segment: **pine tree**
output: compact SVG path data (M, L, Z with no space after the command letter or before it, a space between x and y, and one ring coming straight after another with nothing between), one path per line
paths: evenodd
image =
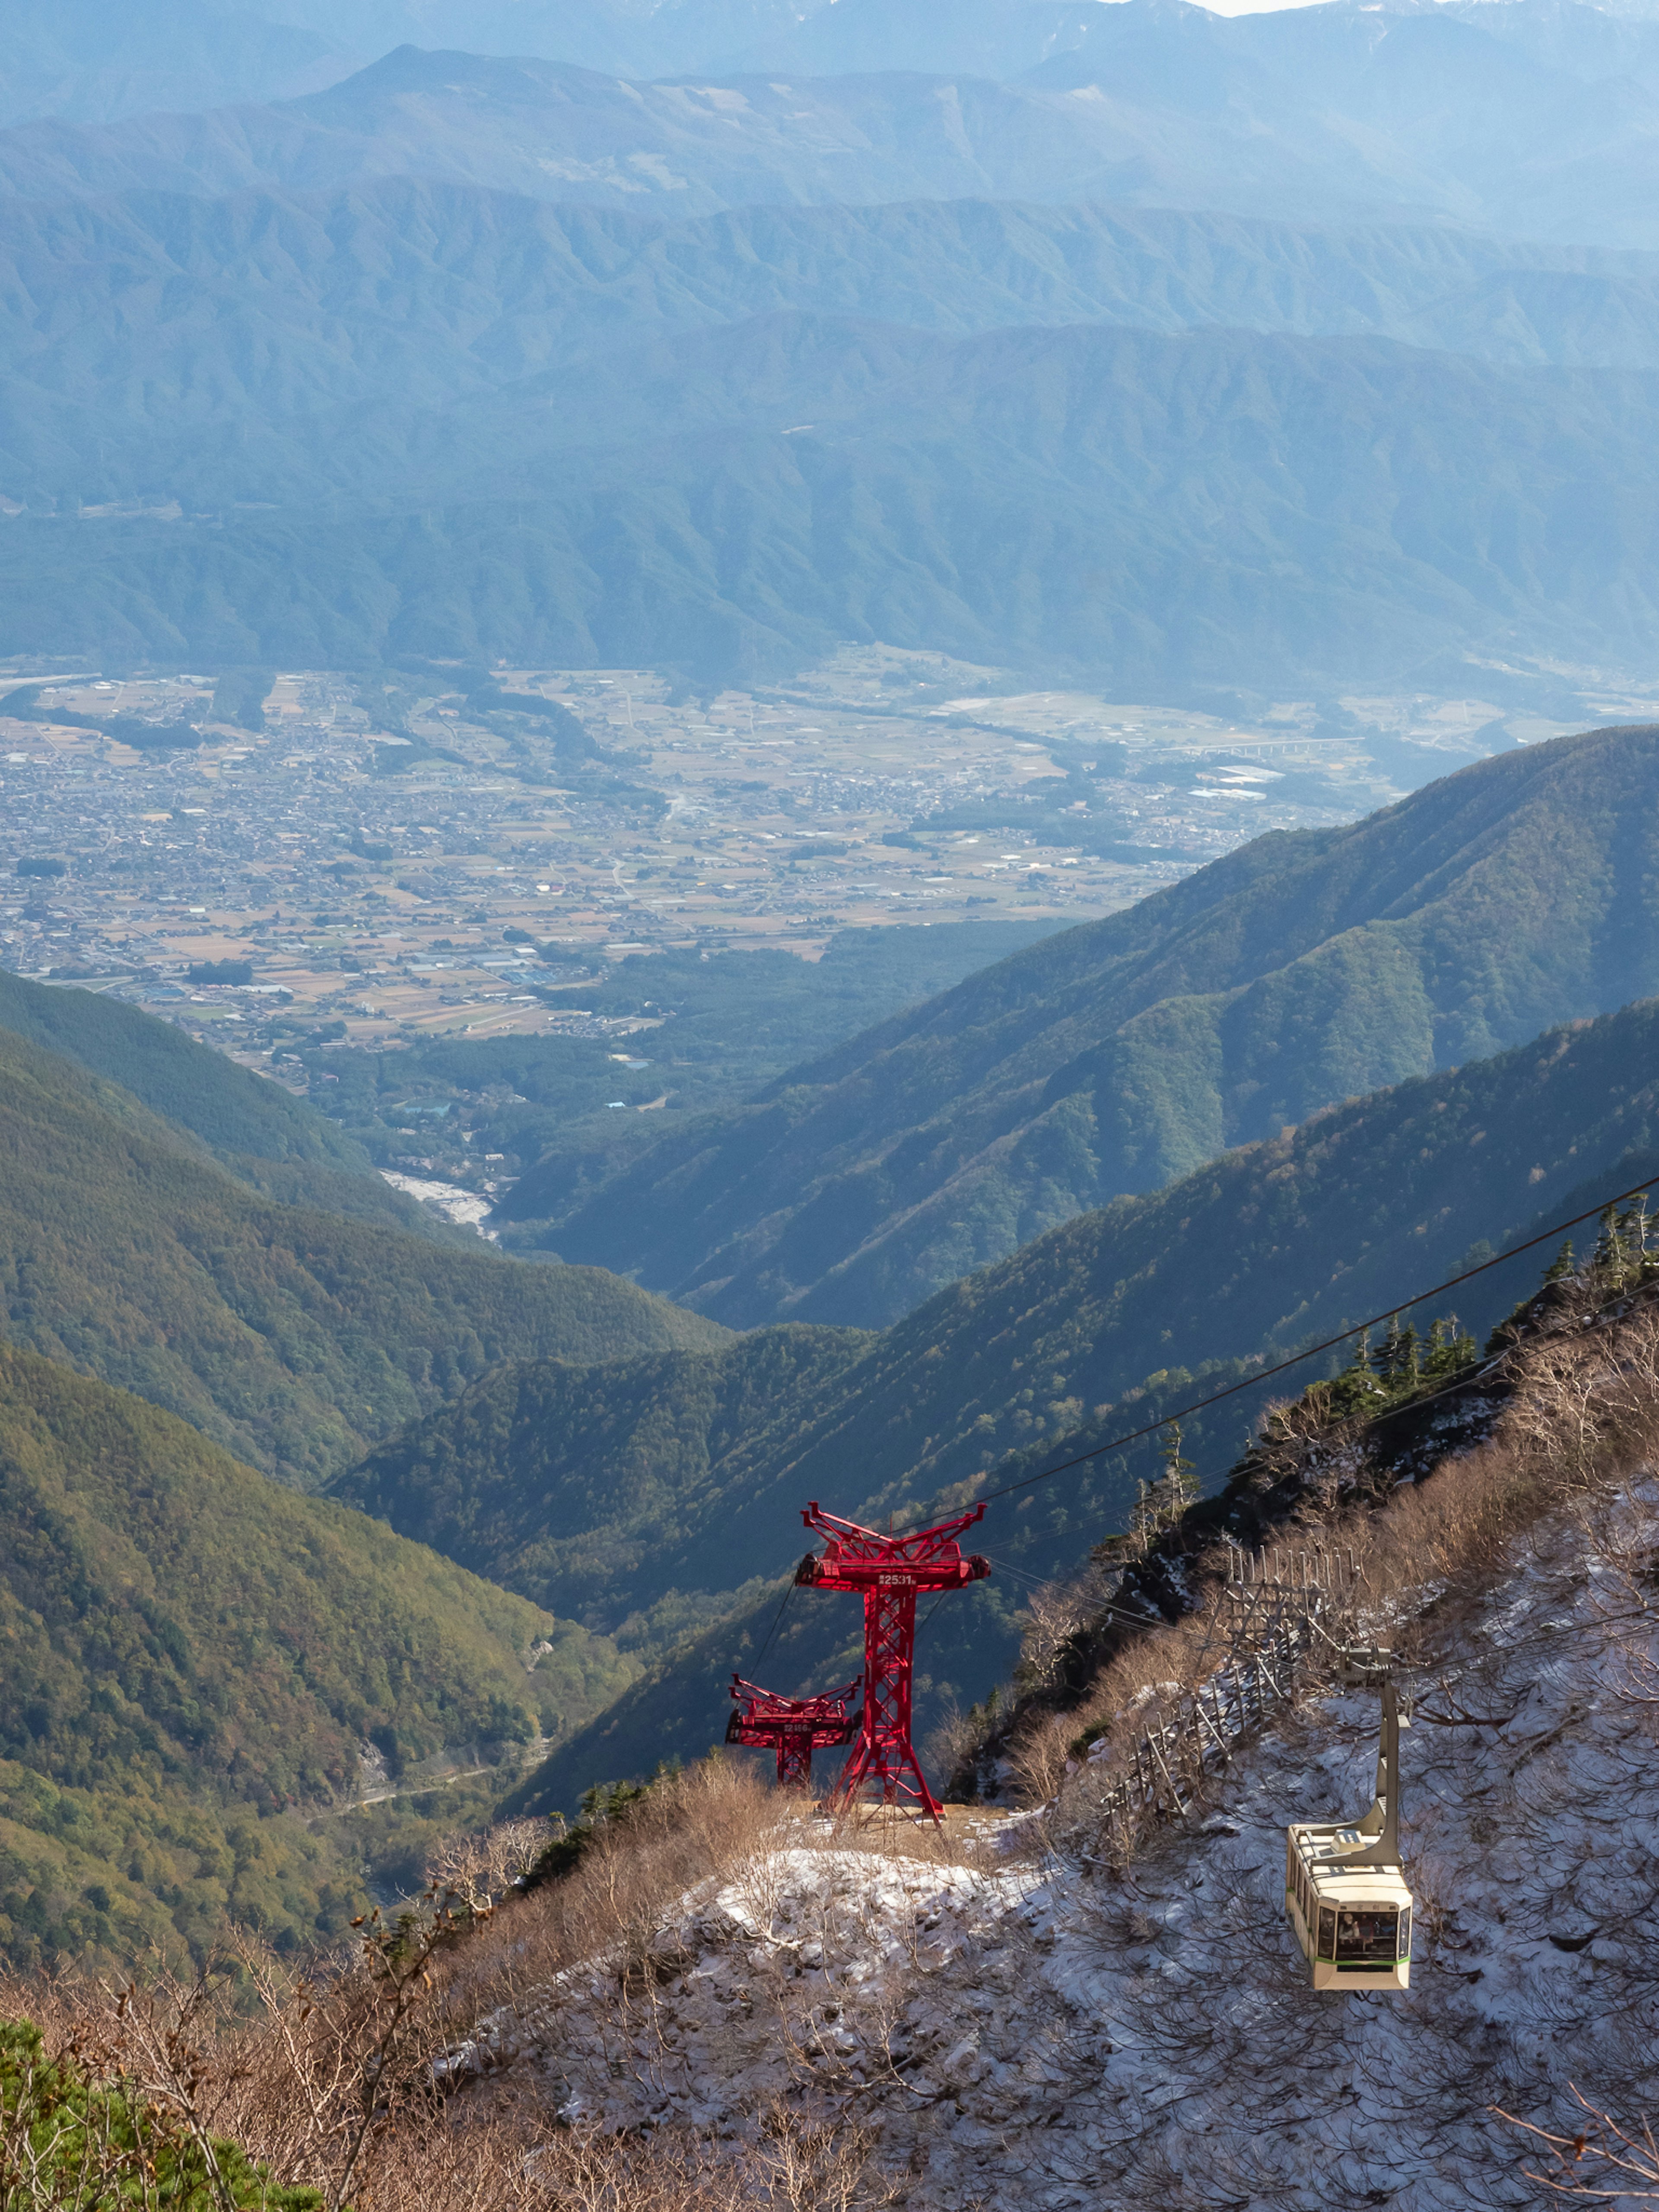
M1167 1526L1177 1522L1197 1498L1199 1489L1195 1464L1182 1456L1182 1431L1179 1423L1171 1424L1164 1447L1163 1471L1156 1485Z
M1547 1283L1560 1280L1573 1273L1575 1266L1572 1242L1569 1238L1564 1243L1553 1261L1546 1272L1543 1280Z
M1647 1196L1644 1191L1630 1202L1621 1218L1620 1232L1625 1243L1627 1270L1639 1278L1646 1274L1654 1261L1648 1247Z
M1413 1389L1420 1381L1420 1340L1414 1328L1408 1322L1401 1331L1399 1351L1399 1366L1394 1381L1397 1389Z
M1139 1482L1130 1528L1138 1548L1144 1553L1162 1532L1177 1523L1199 1494L1195 1464L1182 1456L1182 1431L1178 1423L1170 1425L1164 1447L1162 1472L1152 1483Z
M1329 1387L1331 1411L1339 1419L1370 1409L1382 1395L1373 1368L1369 1328L1359 1332L1349 1364L1334 1378Z
M1598 1273L1616 1276L1622 1275L1625 1249L1614 1206L1608 1205L1599 1217L1599 1237L1594 1257L1594 1265Z
M1376 1363L1378 1375L1391 1394L1414 1388L1420 1378L1420 1341L1413 1327L1408 1322L1402 1326L1398 1314L1390 1317L1388 1334Z
M1435 1320L1431 1326L1428 1356L1423 1368L1425 1379L1440 1383L1459 1374L1474 1363L1478 1352L1474 1340L1462 1331L1457 1316L1454 1315Z
M1376 1371L1385 1384L1392 1388L1398 1378L1401 1357L1403 1336L1398 1313L1390 1316L1387 1334L1376 1361Z

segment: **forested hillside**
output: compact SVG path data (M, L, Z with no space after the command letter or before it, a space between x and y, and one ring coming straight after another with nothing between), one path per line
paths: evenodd
M1346 688L1454 690L1477 643L1515 656L1505 692L1553 702L1565 688L1540 657L1635 671L1654 618L1645 554L1659 526L1655 400L1650 379L1611 371L1498 368L1375 340L1312 341L1273 333L1018 330L944 343L860 322L830 330L792 318L781 326L719 331L675 360L662 340L397 426L405 470L331 508L305 482L289 497L254 499L234 424L212 436L223 466L198 471L197 441L173 441L178 467L146 474L139 513L58 522L54 503L89 476L81 450L0 536L0 651L283 665L366 665L423 654L578 667L657 665L701 684L772 683L851 641L932 650L1127 697L1334 696ZM379 439L377 401L308 428L315 453Z
M748 1577L772 1572L789 1548L790 1498L778 1491L819 1407L837 1403L871 1340L860 1332L787 1326L754 1332L715 1352L674 1352L588 1368L556 1362L514 1361L488 1370L450 1404L392 1437L331 1484L331 1493L490 1578L631 1644L668 1638L731 1605L732 1591Z
M629 1678L613 1647L333 1504L298 1497L248 1469L173 1416L13 1346L0 1349L0 1951L15 1962L131 1958L155 1942L174 1955L211 1948L227 1916L290 1951L335 1929L364 1905L361 1864L374 1830L307 1816L355 1786L365 1749L393 1774L451 1747L500 1760L534 1733L567 1731ZM528 1673L532 1644L551 1645Z
M1075 1212L1170 1182L1231 1146L1262 1139L1333 1103L1517 1043L1556 1020L1596 1014L1659 987L1659 926L1646 826L1659 802L1659 727L1593 732L1477 763L1351 827L1263 838L1122 912L1041 943L782 1078L745 1111L672 1134L593 1195L575 1188L561 1163L523 1178L502 1207L507 1218L546 1220L546 1240L566 1256L615 1267L739 1327L781 1316L867 1326L892 1321L945 1283L1000 1257Z
M786 1570L801 1547L799 1508L811 1498L873 1525L1049 1465L1426 1288L1476 1259L1659 1170L1659 1003L1554 1031L1518 1050L1332 1109L1289 1136L1238 1149L1167 1189L1087 1214L956 1285L883 1334L760 1331L723 1360L756 1363L772 1338L774 1386L744 1428L708 1420L717 1395L675 1377L676 1395L700 1406L709 1442L665 1462L692 1477L672 1515L658 1507L660 1547L633 1572L707 1590L724 1564L731 1588ZM540 1591L562 1514L646 1436L668 1432L660 1364L630 1363L575 1385L557 1376L484 1377L468 1411L448 1409L385 1446L348 1479L347 1491L402 1528L528 1591ZM951 1598L929 1628L922 1711L936 1716L948 1689L965 1705L1011 1665L1024 1577L1065 1572L1088 1544L1125 1525L1137 1479L1157 1474L1153 1446L1089 1465L999 1508L974 1543L1013 1572ZM724 1670L744 1664L767 1632L775 1596L744 1595L737 1618L713 1626L555 1756L552 1771L567 1796L605 1772L647 1770L670 1748L700 1747ZM768 1673L781 1686L826 1677L849 1628L830 1601L810 1594L793 1604ZM1533 1285L1549 1255L1528 1254L1443 1301L1479 1336ZM1187 1427L1186 1447L1205 1478L1218 1480L1260 1415L1261 1401L1249 1393ZM793 1389L786 1362L799 1342L820 1347L823 1364ZM1419 1330L1443 1315L1439 1305L1413 1316Z
M310 1206L400 1227L442 1242L460 1241L454 1232L381 1179L363 1148L326 1116L275 1083L252 1074L218 1051L193 1041L175 1026L114 999L71 988L43 986L0 969L0 1029L46 1048L120 1086L174 1128L198 1138L217 1162L240 1181L285 1204Z
M424 178L388 178L351 191L239 195L225 201L150 191L88 202L13 202L0 247L0 338L16 386L5 447L19 497L137 500L167 483L193 509L236 496L280 501L343 489L402 501L416 469L428 489L501 480L532 431L544 455L678 423L754 428L763 409L786 430L810 374L817 407L862 400L883 374L956 340L999 331L1103 325L1164 335L1218 328L1324 339L1382 338L1504 367L1650 370L1659 360L1659 257L1544 246L1421 224L1346 228L1175 210L964 200L811 209L759 206L697 219L554 204ZM94 343L113 271L119 281L125 351L114 363ZM515 414L532 394L546 404L535 424ZM607 407L595 392L596 361L606 362Z
M588 1359L722 1340L724 1332L599 1270L521 1265L485 1249L450 1249L395 1229L265 1201L207 1160L125 1092L8 1032L0 1031L0 1139L7 1170L0 1194L0 1324L9 1339L168 1407L252 1463L303 1486L313 1483L416 1413L434 1407L495 1360L528 1355Z

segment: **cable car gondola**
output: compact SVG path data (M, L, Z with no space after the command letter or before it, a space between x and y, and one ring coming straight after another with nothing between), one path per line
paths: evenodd
M1286 1907L1315 1990L1390 1990L1408 1988L1413 1901L1401 1869L1399 1845L1399 1731L1410 1719L1402 1719L1387 1653L1373 1650L1346 1655L1348 1680L1377 1684L1382 1694L1382 1731L1373 1803L1364 1818L1352 1824L1292 1823L1287 1829Z

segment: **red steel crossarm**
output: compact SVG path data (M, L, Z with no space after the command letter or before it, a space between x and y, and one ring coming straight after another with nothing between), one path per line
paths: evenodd
M746 1681L734 1673L730 1693L737 1705L728 1720L726 1740L729 1743L775 1750L779 1785L801 1788L810 1785L812 1752L850 1743L858 1727L858 1716L848 1710L859 1686L856 1679L839 1690L803 1698L788 1698Z
M915 1805L938 1823L943 1814L923 1775L911 1741L916 1594L961 1588L989 1576L989 1562L979 1555L963 1555L957 1540L986 1510L982 1502L930 1528L898 1534L874 1531L823 1511L815 1500L802 1513L805 1525L827 1539L822 1555L807 1554L796 1571L798 1585L862 1595L865 1610L866 1655L863 1716L857 1741L833 1795L839 1802L850 1803L865 1790L878 1789L884 1805Z

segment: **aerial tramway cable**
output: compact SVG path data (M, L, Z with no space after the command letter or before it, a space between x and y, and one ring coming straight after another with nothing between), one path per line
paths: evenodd
M1534 1249L1652 1190L1659 1180L1657 1174L1539 1234L1289 1357L1200 1399L1049 1468L984 1494L976 1503L986 1504L1039 1485L1141 1440L1293 1368L1415 1307ZM775 1639L794 1583L787 1585L764 1640L752 1664L758 1665ZM1432 1395L1435 1398L1462 1386L1462 1376ZM925 1627L935 1607L931 1607L918 1628ZM925 1515L913 1525L927 1525ZM1419 1399L1413 1405L1431 1402L1431 1399Z
M757 1667L765 1656L776 1634L795 1584L793 1579L787 1584L763 1642L751 1663Z
M983 1494L973 1503L986 1504L1045 1482L1099 1457L1113 1453L1286 1371L1451 1289L1522 1255L1651 1190L1659 1181L1657 1174L1620 1194L1423 1291L1400 1301L1382 1311L1223 1389L1048 1468Z

